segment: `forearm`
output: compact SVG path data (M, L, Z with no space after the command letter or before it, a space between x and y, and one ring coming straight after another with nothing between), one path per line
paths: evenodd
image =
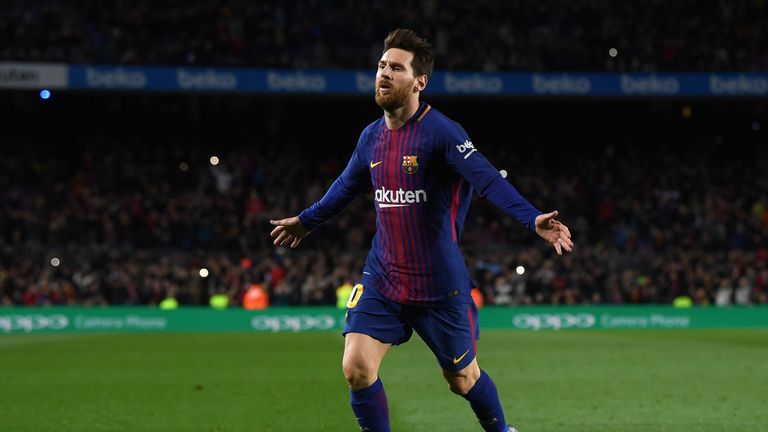
M532 231L535 230L535 220L542 212L529 203L512 185L499 175L488 183L482 190L478 190L478 194L482 197L486 198L505 213L518 221Z
M317 202L300 213L298 217L303 226L309 230L311 230L330 219L339 213L352 202L358 193L345 185L342 178L338 178L331 186L324 196Z

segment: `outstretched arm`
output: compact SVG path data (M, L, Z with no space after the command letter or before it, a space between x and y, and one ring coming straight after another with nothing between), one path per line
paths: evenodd
M536 233L554 247L558 254L562 256L563 250L570 252L574 249L569 228L556 219L557 211L545 214L538 210L525 199L474 146L462 128L456 125L450 132L446 138L445 149L446 159L449 165L466 179L477 191L480 196L489 200L497 207Z
M340 212L350 204L358 194L370 189L370 179L367 165L362 159L359 153L364 134L360 138L347 166L320 200L296 216L278 220L270 220L271 224L275 226L270 235L274 238L273 245L280 246L287 245L293 248L297 247L301 241L305 237L317 226L328 220Z
M279 246L288 245L292 248L296 247L306 235L317 226L331 218L340 212L354 200L358 193L356 190L345 186L342 175L332 185L322 198L297 216L278 220L270 220L271 224L277 227L270 234L274 239L274 245Z
M479 194L487 199L507 214L514 217L519 221L534 231L542 238L555 248L558 255L562 255L563 251L572 252L573 244L568 227L555 218L560 214L556 210L549 213L543 214L534 207L508 182L502 178L488 161L489 172L495 172L498 176L497 181L491 181L488 187L478 191Z

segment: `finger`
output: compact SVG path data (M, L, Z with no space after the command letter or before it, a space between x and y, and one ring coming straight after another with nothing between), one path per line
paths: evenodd
M292 241L295 237L291 236L292 235L288 235L281 241L280 246L284 246Z
M572 252L573 248L572 249L573 244L569 242L564 239L561 238L560 241L561 246L562 244L562 248L569 252Z
M273 244L276 245L281 245L284 239L289 235L287 232L284 231L280 233L274 241Z
M282 232L274 239L273 243L275 246L279 245L283 238L284 238L285 234L286 233Z
M559 235L559 240L564 244L562 245L567 246L571 248L573 247L573 243L571 239L570 238L566 236L564 232L561 232Z
M559 242L555 242L557 243L554 243L554 246L558 255L562 255L562 250L560 245Z
M536 217L535 222L538 227L551 227L552 223L551 224L551 219L554 217L552 213L542 213L542 214Z
M556 210L544 215L544 217L546 220L550 220L555 218L558 214L558 211Z
M567 226L556 220L552 220L552 226L553 230L557 233L557 235L563 238L567 238L569 240L571 239L571 235L569 230Z
M290 246L291 248L295 248L300 244L301 240L301 238L295 238L291 245Z
M274 228L270 234L271 237L274 237L285 230L287 228L284 226L276 226L278 227Z
M291 220L292 218L285 218L287 219L274 220L270 220L271 225L282 226L288 226L292 225Z

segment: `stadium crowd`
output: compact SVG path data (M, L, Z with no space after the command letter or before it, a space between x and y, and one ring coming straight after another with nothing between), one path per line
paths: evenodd
M293 215L322 196L349 156L350 146L326 147L319 153L311 143L287 142L277 146L247 139L216 148L194 145L195 136L160 137L161 145L95 125L63 146L55 139L31 142L19 135L3 136L0 184L0 304L10 305L86 304L91 305L155 304L170 295L183 304L206 304L211 295L223 292L237 304L250 284L264 284L272 305L335 304L336 287L357 281L374 231L375 214L370 196L360 196L345 212L310 235L296 251L271 246L268 219ZM466 221L462 243L472 277L490 305L668 303L678 296L690 296L696 304L735 304L768 303L768 183L762 173L768 172L768 155L764 146L743 146L715 137L712 143L674 148L658 144L644 145L627 135L621 145L605 144L588 151L576 146L564 147L552 156L547 146L524 144L511 148L488 143L480 149L495 163L506 168L518 189L542 210L558 209L574 234L576 252L560 258L545 243L481 199L476 198Z
M761 70L768 68L768 34L768 5L764 0L642 1L575 0L571 2L510 0L446 1L347 1L303 0L288 2L273 0L172 1L124 0L110 2L109 7L96 0L81 0L72 2L5 0L0 17L0 61L31 61L81 63L192 65L305 68L370 68L378 60L381 41L387 32L396 27L413 27L428 37L435 46L437 62L442 69L497 70L579 70L602 71ZM618 50L615 58L608 55L611 48Z

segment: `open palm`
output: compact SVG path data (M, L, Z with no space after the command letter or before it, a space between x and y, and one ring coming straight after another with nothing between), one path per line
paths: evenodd
M549 243L553 245L559 255L563 255L563 250L569 252L573 252L573 244L570 231L567 226L554 218L558 215L558 211L555 211L537 216L535 223L535 229L537 234Z

